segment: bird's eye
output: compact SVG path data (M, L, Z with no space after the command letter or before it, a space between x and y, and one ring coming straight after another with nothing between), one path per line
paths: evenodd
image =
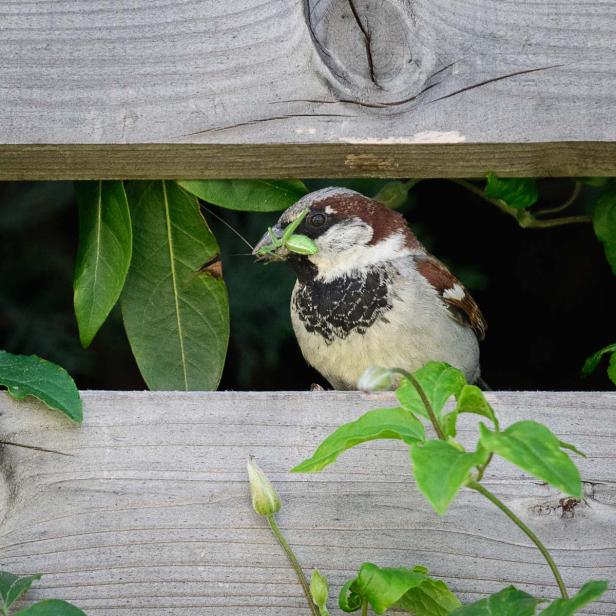
M315 227L319 227L324 225L326 221L326 216L321 213L317 213L312 215L309 219L310 224Z

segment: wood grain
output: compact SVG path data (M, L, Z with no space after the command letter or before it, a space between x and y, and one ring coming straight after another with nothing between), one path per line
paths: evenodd
M62 597L82 607L90 615L220 615L299 616L307 613L299 586L263 522L250 508L244 461L253 453L279 489L285 505L278 519L306 568L317 567L331 577L334 594L364 560L384 566L426 564L434 574L444 578L467 601L511 583L539 595L556 596L554 581L540 555L510 522L477 494L464 491L445 517L439 519L424 502L412 481L405 447L394 441L378 441L353 449L325 472L315 475L292 475L287 472L339 424L353 418L366 409L393 403L391 396L350 393L84 393L86 421L82 427L68 425L58 414L0 395L0 439L59 450L68 456L4 446L0 451L0 567L22 573L45 572L45 577L28 594L28 602L47 597ZM516 393L489 394L506 423L529 417L548 423L562 439L577 444L589 457L577 460L585 482L586 499L566 516L555 491L504 463L496 462L486 484L501 497L541 536L552 551L571 589L592 578L609 580L612 590L584 613L598 615L616 614L616 452L616 393ZM476 434L466 426L461 432L463 440L472 440Z
M616 10L613 3L594 0L511 1L387 0L241 0L124 1L94 0L0 0L0 179L215 177L331 177L380 175L384 177L472 177L493 170L502 175L616 175L614 108L616 97Z

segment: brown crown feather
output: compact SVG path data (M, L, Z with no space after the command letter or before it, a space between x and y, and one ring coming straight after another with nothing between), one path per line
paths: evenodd
M355 217L362 219L373 229L373 235L368 245L374 245L396 233L402 233L405 237L405 245L414 252L425 252L425 249L408 226L405 218L399 213L374 200L357 193L349 191L327 196L313 203L311 208L325 210L329 205L336 213L337 217L341 219Z

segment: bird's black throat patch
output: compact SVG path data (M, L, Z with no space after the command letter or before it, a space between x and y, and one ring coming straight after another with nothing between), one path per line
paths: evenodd
M293 307L307 331L321 335L327 344L331 344L336 338L343 339L353 332L364 333L378 319L392 307L389 289L390 274L385 268L379 267L349 276L341 276L329 282L320 281L314 278L301 280L293 299Z

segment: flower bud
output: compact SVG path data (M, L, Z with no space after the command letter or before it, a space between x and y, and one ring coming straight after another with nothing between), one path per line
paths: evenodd
M278 512L281 507L281 501L279 496L275 489L262 470L255 461L253 456L250 456L247 465L250 486L252 505L256 513L263 516L269 516Z
M314 569L311 574L310 587L310 594L315 604L319 609L321 616L327 616L329 613L327 609L327 603L329 592L329 587L327 578L320 573L317 569Z
M394 376L391 370L379 367L370 367L360 376L358 383L358 389L369 392L393 389L394 383Z

